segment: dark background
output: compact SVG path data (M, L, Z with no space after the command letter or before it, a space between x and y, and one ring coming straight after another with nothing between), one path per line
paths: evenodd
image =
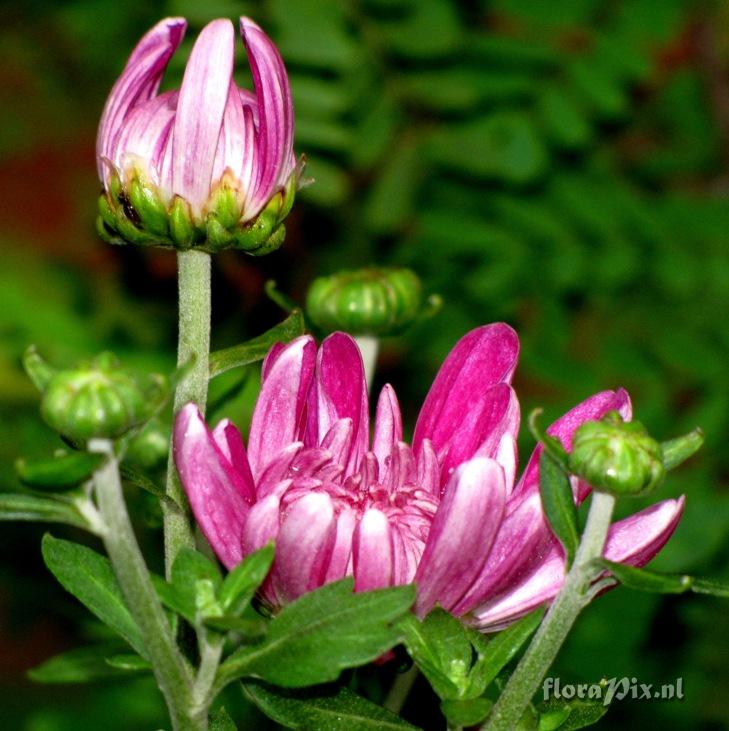
M553 417L597 390L623 385L631 391L637 416L660 439L701 425L708 435L705 449L662 487L662 496L688 495L686 516L654 567L729 578L729 320L729 10L727 4L678 0L481 0L267 0L263 2L110 0L26 1L0 8L0 489L17 489L11 463L20 454L47 455L56 442L37 417L37 397L20 368L19 355L30 342L59 364L111 348L134 368L170 370L176 341L174 254L106 246L93 234L98 185L94 160L95 127L106 95L141 33L164 15L185 15L191 23L187 42L169 68L168 84L177 84L193 34L213 17L249 14L277 41L288 67L297 110L297 151L306 153L316 184L300 193L282 250L260 261L235 252L215 256L214 347L224 347L259 333L284 315L262 292L268 277L299 301L313 275L373 263L409 265L421 275L427 292L442 294L442 312L401 338L384 341L377 380L393 382L411 424L440 361L466 329L504 319L520 330L523 352L515 383L525 413L540 404ZM729 727L729 615L726 603L697 596L660 598L619 589L601 598L582 615L553 672L565 682L592 682L617 675L656 685L684 677L684 701L617 702L599 728L719 729ZM155 692L147 679L80 687L34 687L23 673L41 660L99 635L101 629L53 581L39 558L43 525L2 523L0 544L0 726L31 731L154 729L166 723ZM150 564L159 565L159 515L150 500L130 494ZM256 388L254 373L229 413L244 429ZM419 685L410 712L429 703ZM231 695L242 728L249 711ZM53 526L55 535L84 536ZM247 77L240 47L240 82Z

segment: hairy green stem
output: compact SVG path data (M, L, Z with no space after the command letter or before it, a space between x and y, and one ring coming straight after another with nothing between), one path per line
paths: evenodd
M174 731L205 731L207 727L207 713L196 713L192 708L192 675L189 667L179 651L169 623L153 586L130 521L123 495L118 465L111 440L97 439L89 441L89 451L106 455L107 459L94 475L94 486L100 515L106 525L102 539L129 609L139 628L155 677L168 706Z
M578 615L590 598L590 585L601 574L601 569L595 566L595 559L601 557L609 529L616 498L605 493L593 492L587 523L572 567L566 577L561 590L555 599L531 643L506 685L485 724L481 727L482 731L508 731L515 728L559 650Z
M209 375L210 327L211 307L211 258L209 254L194 250L178 251L178 285L179 303L178 350L177 361L178 367L187 365L190 370L177 386L174 398L174 415L188 402L195 402L204 415L206 405ZM174 505L163 505L166 574L169 579L174 559L183 547L194 547L194 538L188 504L175 467L172 447L170 443L167 472L166 493L182 510L177 510Z

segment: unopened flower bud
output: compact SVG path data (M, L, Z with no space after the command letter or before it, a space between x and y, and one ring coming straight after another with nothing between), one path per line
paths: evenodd
M422 290L419 278L409 269L371 268L352 271L344 271L331 276L316 278L308 290L306 307L308 315L318 327L327 332L341 330L357 335L373 335L380 336L396 334L411 325L420 313L422 302Z
M282 222L291 209L303 167L293 155L293 108L286 70L276 47L257 25L248 18L240 18L240 30L248 54L254 90L240 89L233 78L235 31L228 19L214 20L203 29L193 47L180 89L157 93L164 70L185 34L186 22L183 18L166 18L151 29L138 44L110 94L102 116L97 139L97 165L103 187L96 230L106 241L208 251L236 248L258 256L280 247L286 233Z
M148 419L165 396L166 382L162 377L156 377L145 387L133 376L120 369L118 361L112 354L104 353L91 362L83 364L72 370L59 371L49 381L44 389L41 404L41 414L49 426L73 441L86 441L92 438L116 438Z
M569 456L569 468L572 473L584 479L597 490L620 496L641 496L650 493L662 482L665 472L660 444L650 436L640 422L624 422L617 412L610 412L599 421L589 421L582 424L575 432L572 451Z

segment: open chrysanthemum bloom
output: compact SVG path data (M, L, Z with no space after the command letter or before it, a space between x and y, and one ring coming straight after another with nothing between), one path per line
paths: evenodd
M231 22L221 18L210 23L201 31L190 54L180 89L157 93L164 71L185 34L186 20L172 17L159 22L138 43L109 96L101 118L97 140L97 166L105 192L100 201L100 231L106 238L136 243L213 250L231 246L258 253L283 239L282 221L290 210L300 171L293 153L294 116L287 74L275 45L251 19L240 18L240 31L247 50L254 90L241 89L233 79L235 31Z
M519 342L514 330L501 323L474 329L458 342L440 369L421 410L411 445L403 442L400 410L392 387L386 385L379 396L371 442L367 389L361 357L353 338L335 332L318 348L309 336L272 348L263 365L263 381L251 424L247 452L237 429L227 420L210 432L193 404L186 406L177 417L174 438L176 464L197 521L219 558L229 568L272 539L276 541L276 559L261 595L274 608L326 583L353 574L357 591L416 581L418 614L427 613L436 603L480 629L500 628L557 595L564 578L564 555L543 514L538 487L539 446L516 482L516 437L520 421L518 401L510 383L517 361ZM604 553L610 560L642 565L657 553L675 529L683 509L683 499L663 501L612 526ZM573 432L580 424L615 410L630 419L630 401L625 391L600 392L567 413L548 429L570 450ZM578 503L586 499L591 487L575 480L573 492Z

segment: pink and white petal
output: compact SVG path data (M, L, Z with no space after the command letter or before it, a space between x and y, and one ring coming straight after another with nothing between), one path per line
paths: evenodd
M323 585L335 543L336 533L336 524L333 505L329 496L323 493L310 493L290 506L282 522L277 541L276 554L272 576L276 594L288 603L305 593Z
M334 422L329 430L321 442L321 448L330 454L332 462L339 465L346 464L350 454L353 436L353 424L351 418L343 418Z
M280 528L280 505L282 495L290 485L292 481L288 480L283 482L267 496L253 505L244 524L241 539L243 555L248 555L264 546L269 542L277 539Z
M240 480L237 486L246 500L251 504L255 501L255 486L242 438L239 431L229 419L224 419L215 426L212 435L215 442L233 468L234 472L239 476Z
M493 459L477 458L462 465L453 473L434 518L415 578L417 589L416 612L423 617L438 603L449 612L469 588L480 572L487 558L502 519L506 495L503 470Z
M477 629L490 632L502 629L539 606L553 599L561 587L564 580L564 557L556 551L548 556L529 577L501 596L488 601L468 615L467 622Z
M352 549L353 537L357 523L357 515L352 509L342 508L336 518L336 538L329 565L325 578L325 583L335 581L353 573L353 564Z
M684 508L684 497L677 500L666 500L611 525L603 555L610 560L640 566L646 563L660 551L675 530ZM498 596L488 600L472 612L473 622L478 628L493 631L501 629L538 606L553 599L559 591L564 580L564 561L562 549L555 543L544 560L531 575Z
M232 24L226 18L211 21L200 33L192 50L183 76L173 134L173 163L172 167L173 193L188 201L195 216L199 216L210 194L213 166L222 126L233 70L235 34Z
M307 430L308 438L320 443L336 420L350 417L353 425L353 440L347 466L348 473L356 472L367 449L369 438L368 392L361 354L353 338L347 334L336 332L325 339L321 345L318 353L315 378L316 387L311 389Z
M518 337L512 328L502 322L477 328L468 333L455 345L439 370L422 407L416 425L413 441L413 447L417 453L424 438L430 439L437 454L441 454L449 442L451 436L465 416L480 404L485 390L499 382L509 383L516 365L519 349Z
M629 396L623 388L618 390L600 392L580 403L557 420L546 430L549 435L558 437L567 451L571 451L574 432L582 423L592 420L598 420L611 411L618 411L625 421L632 417L632 407ZM532 453L520 480L513 494L513 499L522 499L538 490L538 465L542 450L539 444ZM573 479L573 487L578 504L582 502L591 489L586 483Z
M393 554L391 532L388 519L384 513L374 508L369 508L362 517L355 531L353 541L353 561L355 584L355 591L367 591L391 586L393 573Z
M270 371L280 355L286 349L287 345L281 342L278 342L273 344L262 362L261 380L264 381L267 377Z
M177 469L194 515L204 535L223 564L230 569L242 560L241 537L244 523L250 509L240 490L239 479L228 461L217 445L195 405L189 403L177 415L174 431L174 458Z
M402 441L403 430L401 413L398 401L394 390L390 384L386 384L383 388L378 399L375 421L372 450L377 458L381 473L385 468L385 461L390 454L392 447L398 442Z
M683 496L677 500L671 499L660 502L613 524L610 529L603 556L610 560L637 566L642 566L652 559L663 547L675 530L683 512L685 500Z
M245 155L245 121L243 108L237 86L231 77L218 141L211 176L211 180L213 185L222 178L227 169L238 179L242 168Z
M518 435L520 415L518 400L510 385L503 383L499 383L485 390L480 401L474 405L471 411L463 414L460 421L443 446L443 452L439 455L441 466L441 484L445 484L453 470L459 465L475 456L491 458L495 457L504 434Z
M500 440L496 453L495 458L504 471L507 494L507 498L512 492L515 485L515 477L517 468L518 450L515 434L509 433L505 433Z
M101 180L106 181L108 172L106 160L111 160L126 119L135 106L149 100L156 94L166 66L183 38L187 25L184 18L167 18L156 24L140 41L132 53L121 75L112 88L101 116L96 145L98 173Z
M437 458L429 439L424 439L421 444L419 452L417 456L418 474L418 484L422 489L435 496L440 496L441 491L440 474L440 469Z
M464 614L485 601L488 597L499 594L507 587L515 585L542 561L555 542L544 516L540 497L538 493L521 502L511 513L507 503L506 514L500 526L487 558L478 575L472 582L468 590L453 607L452 612L456 615Z
M254 478L257 482L263 470L280 451L300 438L307 404L307 396L314 373L316 354L316 346L311 336L303 336L293 341L281 350L262 384L252 418L248 443L248 456Z
M119 136L115 149L110 150L110 160L118 170L125 172L129 166L138 166L151 182L158 186L160 182L161 159L171 132L176 110L177 91L165 93L137 106L129 113Z
M262 499L278 488L279 484L287 478L295 461L301 452L302 446L301 442L295 442L285 447L277 453L273 457L261 472L255 482L256 496L258 500Z
M257 147L258 171L255 187L250 203L250 215L255 215L287 178L291 171L294 126L293 107L288 79L282 59L276 47L258 25L248 18L242 17L240 21L240 30L246 47L255 90L259 117Z

